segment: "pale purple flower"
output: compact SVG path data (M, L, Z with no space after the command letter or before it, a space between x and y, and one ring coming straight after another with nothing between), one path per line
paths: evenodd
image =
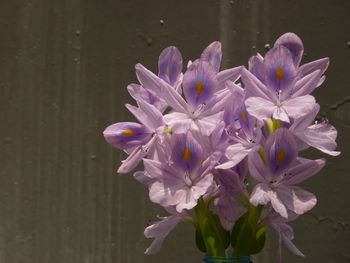
M160 249L166 236L180 223L187 214L185 212L181 213L176 212L176 210L172 207L167 207L165 208L170 214L171 212L171 215L166 217L161 217L159 221L155 222L150 225L144 230L144 234L146 238L154 238L150 246L146 249L145 254L150 255L157 253Z
M144 159L144 163L146 175L155 181L149 185L149 193L151 201L159 204L165 207L170 206L175 206L177 211L181 212L185 209L191 209L197 204L197 200L206 193L213 182L213 176L210 172L213 166L212 160L208 157L203 163L202 161L204 157L200 146L193 138L189 132L188 134L172 135L174 141L172 153L173 165L171 165L148 159Z
M337 145L335 140L337 136L337 130L331 125L327 122L323 122L317 123L312 124L320 108L319 104L315 104L314 108L309 114L294 121L294 122L289 128L293 133L301 142L301 149L311 146L318 149L323 152L330 155L335 156L339 155L341 153L338 151L334 151Z
M291 120L297 119L307 114L313 109L315 102L314 96L308 95L325 80L322 75L328 66L328 60L327 58L300 66L299 65L303 51L303 45L299 37L291 33L287 33L279 38L276 42L274 47L263 57L259 54L249 60L249 70L242 70L242 80L246 87L248 98L245 102L249 113L259 119L268 119L272 118L281 120L290 124Z
M280 128L270 135L265 144L264 149L264 161L258 153L254 153L254 158L249 158L249 169L251 176L260 182L255 187L250 198L250 202L254 205L264 205L271 203L273 209L283 217L288 218L291 212L301 215L314 207L317 201L315 196L311 193L304 190L296 185L317 173L325 164L325 159L312 160L297 158L297 145L291 132L285 128Z
M294 232L291 226L290 227L287 223L291 221L293 221L299 216L296 214L290 213L290 218L287 219L282 217L277 213L273 210L270 210L268 214L262 221L263 222L268 224L277 231L279 237L278 240L279 245L278 246L278 263L282 263L282 244L286 247L294 254L298 256L305 257L305 255L291 242L294 238Z

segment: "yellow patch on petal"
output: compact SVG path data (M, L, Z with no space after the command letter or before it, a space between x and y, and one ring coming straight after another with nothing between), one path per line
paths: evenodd
M198 81L196 89L197 94L199 95L204 91L204 87L202 81Z
M128 136L132 136L136 134L136 132L130 129L122 131L122 134Z
M241 114L241 118L242 116L243 121L247 121L247 115L246 111L242 111Z
M280 67L278 67L276 71L276 78L280 81L283 79L284 73L283 69Z
M187 147L185 147L183 153L183 157L185 161L189 161L191 158L191 153Z
M279 163L279 164L283 162L285 160L286 154L284 150L283 149L281 150L277 153L276 158L277 163Z

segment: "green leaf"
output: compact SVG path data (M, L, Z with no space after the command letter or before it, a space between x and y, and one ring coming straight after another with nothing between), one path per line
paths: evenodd
M252 246L250 250L250 253L251 255L259 253L264 247L266 239L266 229L264 226L260 226L262 227L257 228L255 232L255 239Z
M208 253L207 252L204 240L203 241L203 237L199 228L196 228L195 237L196 245L199 250L204 253Z

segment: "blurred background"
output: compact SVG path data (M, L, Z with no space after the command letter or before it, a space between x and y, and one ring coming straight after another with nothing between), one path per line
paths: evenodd
M327 56L332 60L326 75L328 80L313 94L322 106L322 116L328 119L339 131L338 142L342 155L336 158L314 151L308 153L313 158L325 156L328 163L321 173L305 183L304 187L317 195L319 201L317 207L292 224L295 229L295 244L307 255L307 259L299 258L284 250L284 263L322 262L350 263L350 112L350 0L210 0L172 1L102 0L1 0L0 5L0 263L66 263L201 262L203 255L195 249L193 227L183 222L168 237L159 253L153 256L145 256L144 251L151 241L144 238L143 231L147 223L166 213L150 202L145 188L129 175L117 175L116 170L124 156L120 151L105 143L102 132L106 126L116 122L130 120L131 116L124 107L124 103L131 102L125 86L136 81L134 66L138 61L155 72L159 53L167 46L174 45L180 49L185 61L198 57L203 49L215 39L223 43L223 68L247 64L248 58L257 52L265 53L279 35L289 31L297 33L304 42L306 52L303 63ZM276 235L270 230L266 249L254 259L255 263L276 263Z

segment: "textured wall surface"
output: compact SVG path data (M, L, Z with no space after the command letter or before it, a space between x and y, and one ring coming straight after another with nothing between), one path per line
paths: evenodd
M179 46L185 60L196 58L207 44L215 40L222 40L224 51L223 67L246 64L247 58L257 52L265 52L265 44L271 44L280 34L292 30L303 38L307 53L303 62L326 56L331 57L331 65L327 73L327 82L314 93L322 107L324 116L339 129L339 149L344 153L338 158L327 158L328 164L322 172L303 185L318 195L319 203L316 208L293 224L296 237L295 242L308 257L304 259L296 257L284 250L285 262L350 263L350 151L350 29L350 0L219 0L146 1L96 0L1 0L0 5L0 165L0 263L67 263L200 262L202 256L195 248L192 227L184 223L171 233L159 254L149 257L142 253L149 243L143 236L143 230L149 220L155 220L157 214L165 214L155 205L151 204L144 188L129 176L118 176L115 171L123 155L105 143L101 133L108 124L132 118L122 105L131 100L126 91L126 84L136 81L133 64L140 62L152 70L156 70L157 56L164 47L174 45ZM275 236L272 232L266 250L254 259L256 263L275 263ZM313 156L323 156L316 151L312 151Z

